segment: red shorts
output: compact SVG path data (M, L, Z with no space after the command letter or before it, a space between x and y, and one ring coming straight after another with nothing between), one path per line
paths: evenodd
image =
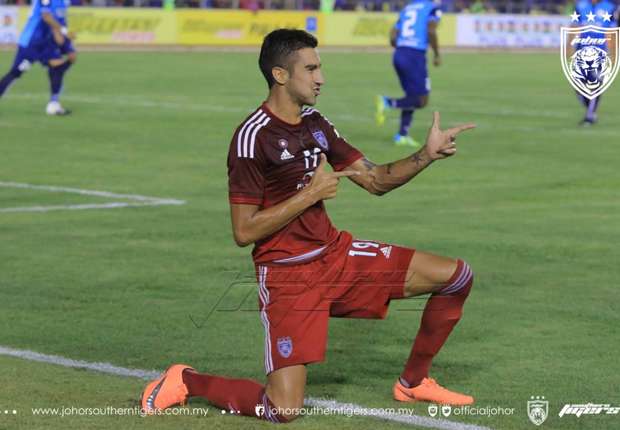
M267 374L284 367L323 361L326 349L329 317L382 319L386 316L390 299L403 298L406 273L415 250L383 243L353 240L349 233L342 232L336 242L327 249L319 258L306 263L289 265L256 265L259 288L259 304L261 321L265 329L265 368Z

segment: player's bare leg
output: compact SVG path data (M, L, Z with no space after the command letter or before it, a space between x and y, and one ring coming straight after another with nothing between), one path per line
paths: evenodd
M279 416L283 416L288 421L297 418L299 411L303 406L304 402L304 395L307 372L305 365L296 365L276 370L269 375L265 390L268 397L279 412Z
M437 292L450 278L454 273L457 267L457 260L420 251L416 251L410 263L407 273L406 283L404 289L404 293L405 297L410 297Z
M418 100L419 100L417 105L416 108L423 108L428 105L429 99L429 95L421 95L423 96L419 96Z
M444 404L464 405L473 403L474 399L470 396L450 391L442 387L429 377L429 372L433 358L439 351L460 319L464 303L473 285L473 273L465 261L438 256L423 252L416 252L409 265L404 292L405 298L425 294L431 294L423 312L421 324L412 349L404 370L393 389L394 399L401 401L414 401L418 400Z
M49 60L48 65L53 68L56 67L58 67L64 64L67 60L63 58L61 59L53 59Z

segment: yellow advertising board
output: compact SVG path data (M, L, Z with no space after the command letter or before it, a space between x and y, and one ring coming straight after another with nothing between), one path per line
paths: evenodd
M265 35L276 28L292 28L303 29L321 37L320 33L322 17L320 13L277 11L257 11L259 12L220 10L199 11L193 10L176 10L178 43L185 45L260 45Z
M134 8L102 8L74 7L69 9L69 14L68 18L69 30L77 34L77 44L133 44L148 45L177 44L175 13L158 9ZM20 8L20 28L24 27L30 12L29 8Z
M336 46L389 46L389 34L398 17L398 13L375 13L353 12L337 12L324 16L324 34L323 45ZM456 17L452 15L444 15L439 26L439 36L440 46L454 46L456 41Z
M78 43L89 44L175 44L177 39L175 18L173 12L154 9L89 8L76 8L70 8L69 23L69 28L77 34Z
M456 46L457 22L457 14L443 14L440 24L438 28L438 35L440 46L449 46L451 47Z
M397 14L393 13L381 13L345 12L336 12L325 17L325 24L324 45L331 45L354 46L389 46L389 33L397 18Z
M69 30L77 33L77 44L162 45L220 45L259 46L267 33L278 28L295 28L307 30L317 36L321 46L354 46L389 47L389 33L397 18L397 13L353 12L336 12L328 14L304 11L262 11L254 12L242 10L210 10L182 9L172 10L137 8L106 8L74 7L69 10ZM454 46L456 42L456 29L457 21L455 15L444 15L439 28L440 46ZM23 28L29 13L29 8L19 8L19 28Z

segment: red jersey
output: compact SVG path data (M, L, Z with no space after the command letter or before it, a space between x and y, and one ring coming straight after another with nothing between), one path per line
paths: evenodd
M310 183L313 174L320 161L320 154L324 153L334 170L340 171L364 156L342 138L332 124L315 109L307 108L302 110L302 121L298 124L290 124L278 118L263 104L237 128L232 139L228 156L229 200L231 204L252 204L264 209L271 207L293 196ZM253 258L256 263L265 263L297 256L331 245L338 237L338 231L332 224L326 212L323 202L318 201L278 231L256 242L253 252Z

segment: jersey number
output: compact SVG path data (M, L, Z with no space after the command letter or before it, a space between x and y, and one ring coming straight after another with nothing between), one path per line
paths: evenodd
M318 164L318 160L320 152L322 151L318 148L314 148L312 152L309 150L304 150L303 153L304 155L305 169L316 168Z
M377 256L377 252L363 251L358 251L357 249L367 249L371 248L378 249L380 244L372 242L353 242L351 247L356 248L349 250L348 255L351 256L365 256L372 257Z
M417 10L409 10L404 13L406 18L403 23L402 30L402 37L406 38L414 37L415 33L414 27L417 19Z

